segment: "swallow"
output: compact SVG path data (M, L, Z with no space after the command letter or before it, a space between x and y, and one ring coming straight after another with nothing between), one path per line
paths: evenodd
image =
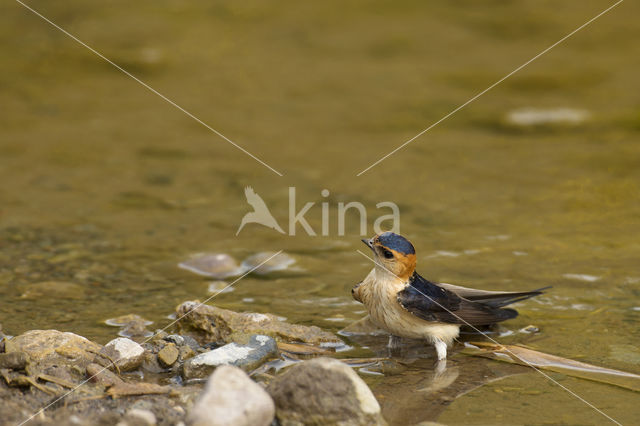
M438 360L445 360L447 356L447 348L458 337L461 324L475 327L488 325L514 318L518 315L516 310L504 307L510 304L542 294L547 287L527 292L510 292L488 291L429 281L416 272L416 253L413 245L403 236L390 232L385 232L371 238L362 240L373 252L375 259L375 266L363 281L351 289L354 299L365 305L373 323L390 334L389 348L398 347L401 337L426 340L435 346Z

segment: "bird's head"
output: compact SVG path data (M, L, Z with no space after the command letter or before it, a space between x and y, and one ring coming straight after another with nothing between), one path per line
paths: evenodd
M416 264L416 256L414 247L407 239L400 235L390 232L385 232L375 236L370 239L365 239L361 240L374 252L377 267L386 270L404 281L408 280L415 270Z

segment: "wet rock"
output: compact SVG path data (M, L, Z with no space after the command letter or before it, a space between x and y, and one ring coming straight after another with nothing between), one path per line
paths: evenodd
M275 407L271 398L261 386L251 380L244 371L236 367L230 366L220 366L210 377L203 392L189 413L187 421L190 426L266 426L271 424L275 413Z
M120 371L132 371L139 367L144 359L145 351L143 347L137 343L127 338L121 337L108 342L100 352L101 355L106 355L106 357L101 357L99 361L103 365L111 368L114 362Z
M178 360L179 352L175 344L169 343L163 348L159 351L157 356L160 364L165 367L170 367Z
M26 353L22 352L13 352L9 353L0 353L0 368L5 368L9 369L20 370L24 369L27 365L29 361L29 357Z
M134 314L129 314L109 319L104 322L108 325L122 328L118 334L120 336L135 339L143 339L153 335L154 334L145 327L154 323Z
M62 332L55 330L32 330L11 339L6 342L6 353L23 352L27 354L33 362L44 364L68 363L71 362L76 365L80 365L84 368L88 363L92 362L96 355L102 348L102 346L74 333L66 332Z
M253 370L265 362L278 356L278 350L276 341L270 337L262 335L251 336L247 344L243 345L234 342L213 350L198 355L185 362L183 366L183 374L186 379L207 377L213 370L222 365L232 365L247 371Z
M177 307L177 317L185 316L177 325L185 331L195 331L203 341L212 342L232 342L240 335L260 334L270 336L279 341L292 342L301 342L313 344L327 344L340 345L344 344L338 337L315 326L306 326L287 323L279 320L275 315L256 313L240 313L208 305L201 305L196 301L187 301Z
M285 253L280 253L276 255L276 252L260 252L245 259L241 265L243 272L253 270L251 269L256 268L251 272L260 275L264 275L273 272L287 269L289 266L295 263L295 259Z
M373 394L356 372L340 361L329 358L318 358L293 365L283 374L273 379L267 389L276 404L276 415L281 426L304 425L382 425L386 424L381 415L381 409Z
M222 253L199 253L194 255L189 259L177 265L181 268L190 271L199 275L220 279L232 276L241 275L244 271L230 255Z

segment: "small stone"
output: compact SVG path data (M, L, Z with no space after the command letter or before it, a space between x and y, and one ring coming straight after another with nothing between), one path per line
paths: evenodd
M88 375L90 381L100 384L103 386L108 387L113 386L117 384L122 383L122 379L114 373L110 371L104 367L98 364L92 363L87 366L86 369L87 377Z
M111 340L99 353L105 355L109 358L101 357L100 362L111 369L113 361L121 371L132 371L139 367L144 359L145 351L143 347L137 343L127 338L122 337Z
M0 353L0 368L4 368L17 370L21 370L25 368L29 361L29 357L26 353L22 352L12 352L10 353Z
M221 366L211 375L202 393L190 411L187 422L191 426L266 426L271 424L275 413L275 407L271 398L261 386L251 380L246 373L237 367L229 366Z
M61 299L75 299L79 300L85 298L85 287L81 285L69 282L55 281L46 281L44 282L33 283L22 287L22 293L20 297L26 299L52 298Z
M250 337L248 344L241 345L234 342L213 350L198 355L185 362L183 366L183 374L186 379L199 378L207 377L213 370L222 365L233 365L247 371L253 370L268 360L277 357L278 353L277 344L273 338L262 335L254 335Z
M199 275L220 279L232 276L241 275L244 271L230 255L222 253L199 253L194 255L189 259L178 264L180 268L188 270Z
M125 415L122 423L127 426L153 426L157 424L157 419L153 412L144 409L134 408L128 411Z
M263 275L273 272L287 269L289 266L295 263L295 259L285 253L280 253L276 255L276 252L261 252L247 258L242 262L241 267L244 271L249 271L253 269L252 273Z
M158 352L158 359L161 365L165 367L169 367L173 365L177 360L179 355L179 351L174 343L169 343L163 348Z
M338 360L330 358L318 358L293 365L285 373L274 378L267 388L277 407L276 417L282 426L305 425L342 425L346 426L385 425L386 423L382 417L380 406L369 388L353 369Z

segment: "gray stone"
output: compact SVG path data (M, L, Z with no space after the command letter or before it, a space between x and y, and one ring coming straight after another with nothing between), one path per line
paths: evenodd
M204 390L190 411L186 422L191 426L266 426L271 424L275 413L275 407L271 398L261 386L251 380L246 373L237 367L229 366L220 366L211 376L207 382Z
M318 358L296 364L271 381L267 389L276 404L276 415L281 426L318 425L334 425L349 426L372 425L385 425L386 423L382 417L380 406L371 391L354 370L340 361L329 358Z
M113 367L112 363L115 363L121 371L132 371L139 367L143 361L145 356L145 351L143 347L137 343L127 338L119 337L107 343L100 352L101 355L105 355L109 358L101 357L100 362L103 365L111 368Z
M276 341L270 337L262 335L252 335L247 344L243 345L234 342L213 350L198 355L186 361L183 366L183 374L186 379L207 377L217 367L223 365L232 365L247 371L254 369L261 365L268 360L278 356L278 350Z

